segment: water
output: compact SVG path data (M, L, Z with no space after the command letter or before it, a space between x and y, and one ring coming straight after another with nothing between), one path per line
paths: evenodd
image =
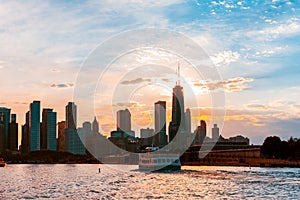
M136 171L119 171L103 165L9 165L5 168L0 168L0 199L44 199L48 198L61 199L197 199L201 198L214 199L300 199L300 169L284 168L259 168L233 167L183 167L183 171L172 173L147 173ZM98 167L101 167L101 174L98 173ZM128 166L121 166L122 170Z

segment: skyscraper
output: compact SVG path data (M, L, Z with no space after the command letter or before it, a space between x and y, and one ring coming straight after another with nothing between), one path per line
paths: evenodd
M99 124L95 116L93 123L92 124L92 133L94 134L98 134L99 132Z
M4 119L4 115L0 115L0 155L3 151L4 153L5 147L5 130Z
M180 69L178 65L178 80L175 87L173 88L172 103L172 121L170 122L169 129L169 142L173 140L177 133L180 133L185 130L185 124L184 105L184 100L183 87L180 86L180 79L179 81L180 75Z
M58 139L57 150L60 151L65 151L65 136L66 122L64 121L60 121L62 122L58 122Z
M10 114L11 110L9 108L1 107L0 108L0 117L2 117L2 122L4 134L3 138L4 136L2 143L3 141L3 148L4 150L8 148L8 137L9 129L8 131L9 127L10 119Z
M187 110L186 108L185 117L185 127L188 134L191 134L191 115L189 107Z
M82 129L81 127L78 131L77 128L77 107L74 102L69 102L67 106L66 107L66 120L65 139L65 150L68 152L75 154L85 154L85 149L83 143L78 135L83 133Z
M161 147L166 145L167 144L166 125L166 101L159 101L155 103L155 133L154 144L157 146Z
M200 126L198 126L195 132L196 133L195 144L198 145L203 143L205 138L206 138L206 122L203 120L200 121Z
M153 145L153 141L154 131L153 129L148 128L146 129L140 129L140 135L142 139L143 142L141 143L145 146L151 146Z
M66 124L67 128L76 129L77 125L77 107L74 102L69 102L67 106L66 107Z
M75 153L75 138L77 133L76 129L77 125L77 107L74 102L68 102L67 106L66 107L66 120L65 139L65 149L66 151L71 153Z
M117 111L117 131L130 132L131 130L131 114L129 110L127 109L123 110L121 110Z
M12 114L11 117L11 123L9 125L8 143L8 149L12 151L17 151L18 149L18 123L16 121L16 114Z
M29 127L29 115L30 111L29 110L26 114L25 119L25 123L22 127L22 134L21 149L22 153L28 153L30 149L30 144Z
M56 131L57 113L52 111L54 110L52 109L43 109L42 116L41 134L40 141L40 148L44 150L56 150Z
M35 151L40 150L40 101L32 101L34 102L30 104L29 121L29 127L30 145L30 151Z
M218 141L219 135L219 127L218 129L217 124L214 124L214 127L212 129L212 137L213 141Z
M92 124L89 122L84 122L83 125L83 129L85 136L87 136L91 135L92 131Z

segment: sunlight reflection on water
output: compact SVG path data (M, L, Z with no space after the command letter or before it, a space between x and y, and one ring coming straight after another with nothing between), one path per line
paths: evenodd
M284 199L300 199L300 169L284 168L259 168L233 167L183 167L183 171L171 173L145 173L137 171L126 172L118 171L107 166L102 165L10 165L5 168L0 168L0 199L35 199L39 198L74 199L95 199L99 198L110 199L151 199L155 198L168 199L197 199L201 198L214 199L226 198L229 199L238 199L245 198L249 199L266 198L271 199L275 198ZM101 174L98 173L99 166L101 167ZM134 170L137 166L129 166Z

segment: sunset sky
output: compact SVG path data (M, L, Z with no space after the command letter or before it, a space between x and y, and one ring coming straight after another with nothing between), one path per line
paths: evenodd
M125 31L144 28L157 28L178 32L188 37L198 44L210 58L222 77L222 81L197 79L187 61L180 60L184 89L191 87L196 98L200 105L196 106L186 98L186 107L193 109L193 131L200 119L210 120L210 92L218 91L223 87L226 94L226 114L222 135L226 137L241 135L248 136L252 144L260 144L266 136L277 135L286 140L291 136L300 137L300 1L282 0L250 1L242 0L204 1L196 0L186 1L182 0L148 1L137 0L65 1L55 1L0 1L0 107L9 107L17 115L19 124L23 124L25 115L29 108L29 103L39 99L43 108L53 108L58 114L58 122L65 119L65 105L72 100L78 74L82 66L89 56L100 44ZM176 69L179 60L176 56L162 52L143 50L121 57L113 63L107 76L102 79L107 86L113 86L117 79L118 85L131 85L145 83L142 88L135 90L128 99L129 105L117 100L103 103L110 90L95 91L96 107L95 113L100 121L102 133L107 133L115 127L113 118L116 108L130 107L134 128L153 127L153 104L159 100L167 100L167 108L171 108L171 90L177 80ZM146 69L158 69L160 76L155 73L146 78L143 73L130 73L131 68L138 63ZM166 86L159 88L154 82ZM127 70L124 75L119 67Z

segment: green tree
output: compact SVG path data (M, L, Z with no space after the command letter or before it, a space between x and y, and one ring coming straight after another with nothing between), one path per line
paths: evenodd
M265 139L263 144L261 148L261 153L263 157L270 158L280 158L281 144L281 139L279 137L275 136L270 136Z

